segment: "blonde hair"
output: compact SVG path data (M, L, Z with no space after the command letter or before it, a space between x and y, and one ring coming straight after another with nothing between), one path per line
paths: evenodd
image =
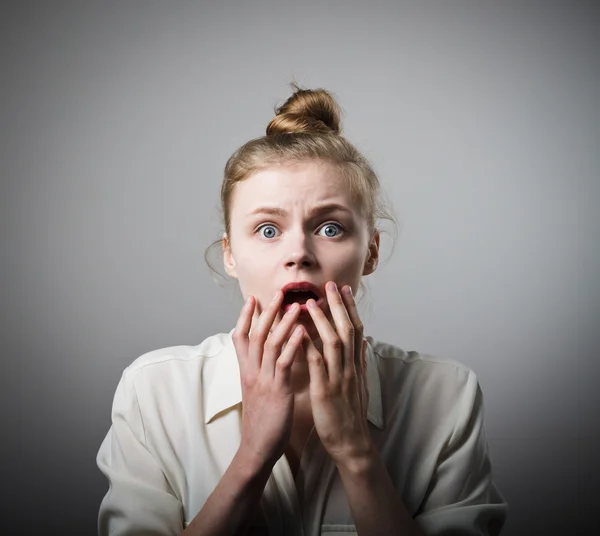
M236 185L256 172L273 166L310 160L317 160L329 163L336 167L345 179L356 207L361 207L367 219L370 233L376 230L378 220L387 220L396 225L392 210L385 201L377 176L368 160L341 133L341 110L331 93L323 89L303 89L293 82L293 93L281 107L275 109L275 116L266 127L266 135L249 141L236 150L226 162L221 190L221 200L222 220L227 237L231 237L230 216L232 196ZM209 261L208 254L212 247L223 244L220 238L212 243L205 252L205 259L210 269L218 274Z

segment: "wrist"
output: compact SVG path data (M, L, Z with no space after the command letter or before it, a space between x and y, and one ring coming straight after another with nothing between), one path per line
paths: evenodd
M333 457L339 472L347 474L354 477L359 477L368 476L374 467L378 462L380 458L379 453L372 441L368 441L360 448L356 448L351 451L347 451L340 455Z
M250 482L260 480L267 480L271 473L276 460L272 462L265 458L253 449L246 446L242 443L238 449L232 461L232 465L236 466L236 470L242 479Z

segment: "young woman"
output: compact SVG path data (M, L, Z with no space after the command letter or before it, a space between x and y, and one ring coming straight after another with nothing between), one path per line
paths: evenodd
M386 216L377 178L366 159L340 133L339 107L327 91L296 89L267 127L266 136L245 143L228 161L221 193L224 224L222 243L225 271L238 281L245 302L234 330L209 337L197 346L178 346L152 351L136 359L123 373L113 401L112 425L98 453L97 464L111 484L98 512L100 536L167 535L364 535L498 535L509 508L492 480L489 450L485 434L482 393L474 372L459 362L407 351L365 335L353 295L364 276L374 273L379 259L379 220Z

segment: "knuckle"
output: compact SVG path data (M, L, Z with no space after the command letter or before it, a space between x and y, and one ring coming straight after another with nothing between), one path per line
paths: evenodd
M313 389L312 395L316 401L322 402L326 401L328 397L327 390L322 388L317 387Z
M353 325L346 325L342 330L344 334L345 335L349 338L353 338L355 334L355 329Z
M316 363L320 363L322 359L321 355L315 352L309 352L306 356L307 361L315 362Z
M253 329L249 336L249 341L253 343L255 343L260 340L261 335L260 334L260 330L258 329Z
M355 333L358 334L362 335L364 332L364 326L362 322L359 322L355 327Z
M240 343L244 341L245 337L245 336L241 331L235 330L232 335L232 339L234 342L235 343Z
M277 341L270 338L265 342L264 346L264 350L268 352L272 353L276 351L278 347L278 345Z
M248 374L245 374L241 376L241 382L243 389L248 389L250 388L254 385L255 381L254 377Z
M337 350L342 348L343 347L343 343L341 338L339 337L332 337L331 341L330 339L330 344L333 348Z
M288 366L288 363L285 361L281 359L278 359L275 365L277 370L282 371L286 370Z
M353 367L348 367L348 371L347 369L344 374L347 381L347 387L352 388L358 383L358 379L357 374Z

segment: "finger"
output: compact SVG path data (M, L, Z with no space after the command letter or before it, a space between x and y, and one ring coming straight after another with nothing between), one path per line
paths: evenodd
M251 331L249 338L249 354L251 354L253 362L257 362L261 367L264 346L275 318L281 306L283 298L283 293L279 289L274 297L261 314L256 324Z
M232 337L241 372L258 369L258 363L253 362L248 353L249 339L249 332L256 301L253 296L248 296L242 308L235 327Z
M328 374L329 382L340 382L342 373L342 351L343 342L336 332L328 319L316 303L312 298L307 301L307 308L316 327L323 344L323 356Z
M274 382L288 386L291 386L291 370L296 354L303 351L302 346L302 340L305 332L302 326L297 326L288 340L286 347L276 361L275 366Z
M362 355L362 372L366 374L367 364L367 340L363 338L361 357Z
M259 309L258 302L255 308L254 306L249 334L250 335L256 330L261 313Z
M346 309L346 306L334 282L329 282L326 286L327 298L338 336L342 339L343 344L341 358L341 369L348 375L354 374L355 365L354 360L354 356L359 349L355 348L355 338L354 340L355 330L352 321Z
M285 314L273 332L268 337L264 345L261 369L261 373L267 377L272 379L275 374L276 364L282 352L283 343L290 338L294 325L298 318L301 309L299 303L293 303L290 308Z
M357 372L361 370L360 361L362 358L362 350L364 338L364 326L360 318L356 302L353 295L351 287L348 285L342 288L342 295L347 312L354 327L354 348L356 349L355 354L355 367Z
M325 361L322 355L316 347L308 334L306 334L303 339L304 351L308 365L310 378L310 386L311 392L317 395L323 395L327 393L328 379L328 374Z
M363 342L362 349L363 347L362 355L362 359L363 371L360 379L359 379L363 389L364 403L364 407L365 415L368 411L369 397L369 392L368 387L366 369L367 371L367 340L363 338Z

